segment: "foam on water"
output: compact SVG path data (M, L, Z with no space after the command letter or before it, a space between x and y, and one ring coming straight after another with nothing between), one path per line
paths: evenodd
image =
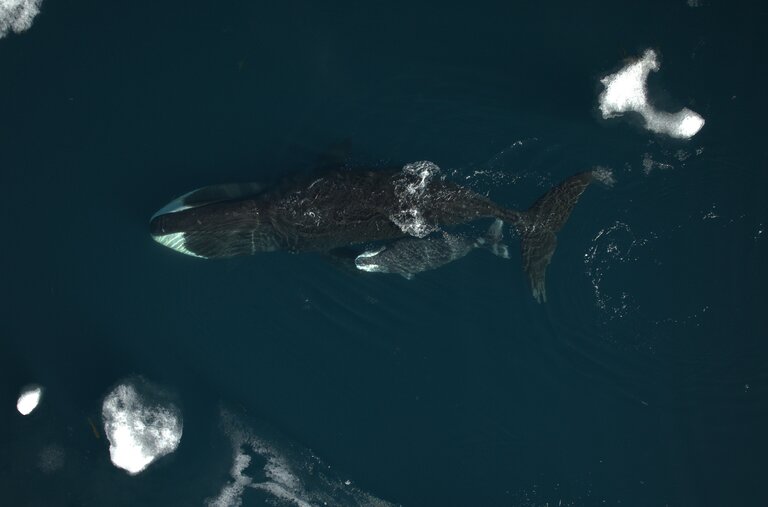
M0 0L0 38L6 36L9 32L20 33L28 29L32 26L34 19L39 12L42 0Z
M422 207L429 203L430 196L427 191L431 181L440 174L440 168L434 163L427 161L420 161L403 166L402 175L395 179L395 190L399 203L399 209L389 217L404 233L417 237L422 238L439 229L437 224L429 223L423 215Z
M637 259L636 250L646 245L649 240L636 237L629 225L621 221L617 221L611 225L600 230L593 239L590 247L584 255L584 263L593 288L596 306L611 320L626 317L632 306L632 297L626 290L622 290L620 294L609 294L603 285L606 277L611 270L618 264L633 262Z
M611 188L615 185L616 181L613 171L609 168L601 166L597 166L592 169L592 174L595 180L601 183L607 187Z
M141 379L129 379L120 384L105 397L102 407L105 433L110 443L110 458L114 465L125 470L132 475L139 473L157 459L175 451L179 444L182 434L182 420L180 411L161 390Z
M668 135L672 137L685 139L690 138L694 135L703 127L705 120L698 113L686 108L674 113L660 111L650 104L647 95L647 78L651 71L657 71L661 68L655 51L648 49L644 54L642 58L627 65L615 73L602 78L601 82L605 87L599 98L599 108L604 119L618 117L630 112L637 112L645 119L645 127L652 132Z

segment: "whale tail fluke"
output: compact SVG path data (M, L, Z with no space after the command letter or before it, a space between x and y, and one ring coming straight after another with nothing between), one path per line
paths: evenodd
M510 258L508 245L502 243L503 237L503 228L504 222L500 219L496 219L485 234L485 235L477 239L475 243L476 246L486 249L495 255L506 259Z
M533 296L539 304L546 301L545 274L557 245L556 233L563 227L580 197L589 184L596 179L609 185L612 184L612 177L606 169L596 169L571 176L546 192L527 210L521 213L519 219L515 224L521 239L521 245L523 268L529 278Z

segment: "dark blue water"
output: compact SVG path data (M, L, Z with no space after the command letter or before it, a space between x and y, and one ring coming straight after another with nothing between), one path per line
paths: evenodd
M204 505L232 483L233 433L226 421L233 416L293 468L311 505L324 495L339 505L369 505L368 495L407 506L715 506L764 504L768 448L766 198L765 6L727 2L530 2L429 3L288 1L266 6L253 2L113 2L45 0L30 30L0 39L0 254L2 302L0 306L0 482L4 504L40 506ZM614 169L615 188L588 188L562 233L547 279L549 302L534 302L516 254L509 262L481 252L413 279L343 271L319 256L275 253L224 261L203 261L162 248L148 234L148 218L173 197L199 186L232 181L269 181L335 161L374 168L430 159L447 175L510 207L525 208L556 181L598 165ZM138 375L160 387L183 414L184 434L177 449L134 477L112 465L102 419L102 401L115 386ZM596 110L601 78L649 48L658 51L662 67L647 82L651 98L663 109L691 108L706 118L706 126L688 141L646 132L637 121L603 121ZM40 407L26 418L14 411L20 388L34 381L46 388ZM305 505L246 486L242 505ZM347 479L360 494L350 500L332 489Z

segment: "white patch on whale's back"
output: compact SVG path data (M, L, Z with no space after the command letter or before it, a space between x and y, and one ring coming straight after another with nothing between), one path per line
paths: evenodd
M152 235L153 239L159 243L178 252L188 255L200 258L205 258L207 257L195 253L186 248L185 241L185 233L181 232L173 233L161 235Z
M432 179L440 174L440 168L435 164L429 161L420 161L404 165L401 176L394 180L395 190L398 201L398 210L390 215L390 219L405 233L415 237L422 238L439 229L437 224L429 223L425 218L422 212L422 207L428 207L430 196L427 190Z

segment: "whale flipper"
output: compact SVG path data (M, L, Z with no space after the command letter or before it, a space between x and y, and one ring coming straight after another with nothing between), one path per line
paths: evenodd
M495 255L505 259L509 259L509 250L506 244L502 243L503 237L503 228L504 222L500 219L496 219L483 237L478 238L475 243L475 246L485 248Z
M591 182L595 179L595 175L591 170L570 177L551 189L538 199L529 209L521 214L521 219L515 224L521 238L521 245L523 268L529 278L534 298L540 303L546 301L545 277L546 269L550 262L557 245L556 233L561 229L569 217L580 196Z

